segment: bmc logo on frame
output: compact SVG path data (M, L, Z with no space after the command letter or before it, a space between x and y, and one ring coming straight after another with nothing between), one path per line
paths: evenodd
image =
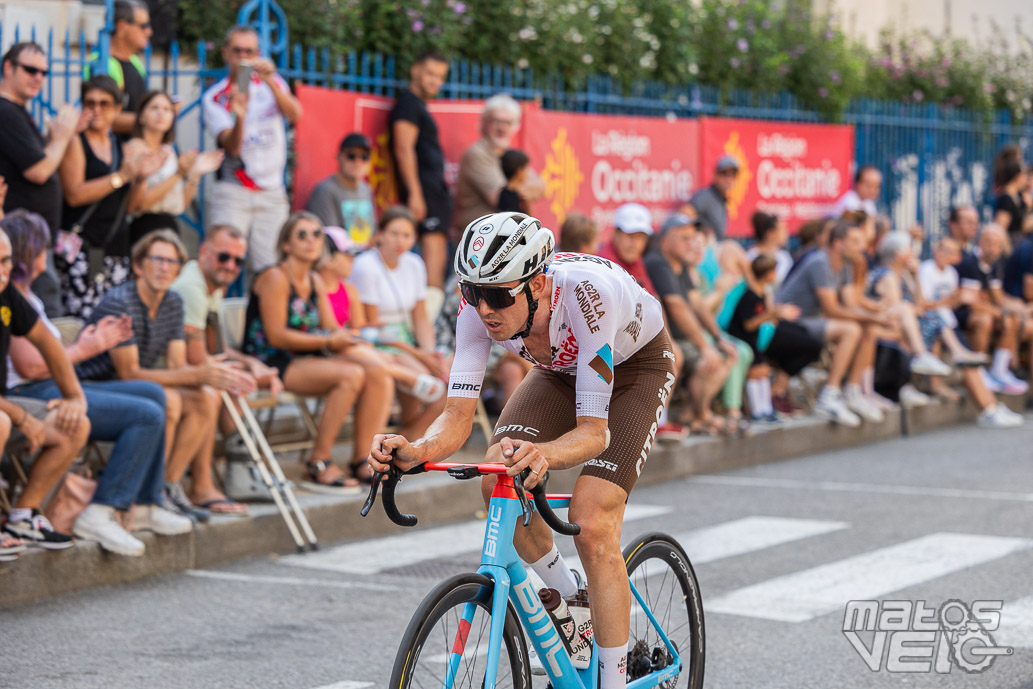
M970 605L952 598L937 607L931 607L923 600L849 601L846 606L842 630L846 638L872 672L883 670L893 673L928 673L949 674L955 666L966 673L977 674L989 669L998 655L1013 655L1013 648L998 646L991 633L999 629L1003 601L975 601Z

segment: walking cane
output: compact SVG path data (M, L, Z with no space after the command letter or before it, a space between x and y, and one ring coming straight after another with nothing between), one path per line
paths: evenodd
M254 442L249 428L240 415L236 407L226 391L221 391L222 400L236 427L240 431L242 439L254 465L255 465L264 484L269 491L294 541L299 552L305 552L306 544L279 491L263 460L262 455ZM242 402L242 407L247 409L246 402Z
M265 458L273 477L294 514L300 527L310 544L310 550L319 550L319 545L317 539L306 516L300 506L291 484L286 478L253 412L243 396L237 396L243 416L258 444L261 451L261 456Z

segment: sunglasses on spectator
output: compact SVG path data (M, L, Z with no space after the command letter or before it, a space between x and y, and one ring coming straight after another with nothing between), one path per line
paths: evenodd
M462 282L460 283L461 293L466 302L475 308L479 306L482 300L491 308L495 310L507 308L515 303L517 297L528 282L524 281L512 288L500 287L489 287Z
M346 159L352 161L361 159L363 161L369 161L371 156L369 152L362 153L358 153L351 152L344 154Z
M237 268L241 268L245 265L246 259L245 257L235 256L227 252L221 252L216 255L217 263L224 264L228 262L232 259Z
M172 258L154 255L148 255L146 258L159 265L166 267L176 267L180 266L182 262L177 258Z
M309 239L310 233L313 239L320 239L323 235L323 229L315 229L311 230L311 234L308 230L303 229L296 232L294 236L297 239L303 241Z
M95 109L103 110L108 110L114 107L115 103L110 100L84 100L82 104L84 110Z
M254 48L249 48L237 46L231 46L230 51L234 54L240 56L253 56L258 54L258 50Z
M126 22L132 26L136 26L144 30L151 29L152 25L150 21L138 23L134 22Z
M22 68L25 72L31 76L41 76L45 77L49 75L49 69L34 67L18 62L14 62L15 65Z

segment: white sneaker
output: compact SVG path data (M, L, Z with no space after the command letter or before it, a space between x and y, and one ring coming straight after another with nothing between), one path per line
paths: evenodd
M977 419L977 425L982 428L995 429L1001 429L1016 428L1022 426L1024 421L1022 416L1012 411L1002 404L995 404L982 412Z
M828 418L837 423L850 427L859 427L862 423L861 418L848 409L841 391L824 387L814 405L814 411Z
M168 536L185 534L192 532L192 523L189 518L172 512L158 505L137 505L133 513L133 531L151 531L157 534Z
M952 368L944 362L929 352L924 353L911 358L911 371L916 374L923 375L946 376L951 373Z
M97 504L90 504L78 517L73 526L73 533L79 538L87 540L97 541L104 549L117 554L128 556L142 556L145 549L145 544L126 531L117 519L114 508Z
M910 384L906 384L899 390L900 401L903 406L908 407L927 406L931 401L930 397Z
M996 377L991 374L984 368L979 369L980 378L987 390L993 393L1002 393L1004 390L1004 385Z
M874 423L880 423L884 420L884 416L883 412L870 402L861 392L859 387L853 386L847 386L845 394L845 402L847 407L865 420Z
M1002 383L1003 389L1001 392L1012 395L1024 395L1028 390L1028 383L1016 377L1009 369L1003 372L995 373L994 377Z

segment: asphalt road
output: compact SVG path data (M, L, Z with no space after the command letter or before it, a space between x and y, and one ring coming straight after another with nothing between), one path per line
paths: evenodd
M677 534L695 563L706 611L706 686L711 688L950 687L1033 687L1033 447L1029 430L998 432L966 427L635 490L623 539L651 529ZM209 688L360 689L385 686L400 635L423 596L445 575L476 568L482 523L470 522L329 547L315 556L252 559L214 570L189 572L70 595L0 612L0 686L21 689ZM886 649L873 672L842 631L848 600L920 601L933 610L947 601L1003 601L1000 629L989 629L996 646L1013 648L980 673L968 674L946 656L948 673L888 671L895 641L886 633ZM870 631L857 637L869 649L875 640ZM560 549L573 553L569 540Z

